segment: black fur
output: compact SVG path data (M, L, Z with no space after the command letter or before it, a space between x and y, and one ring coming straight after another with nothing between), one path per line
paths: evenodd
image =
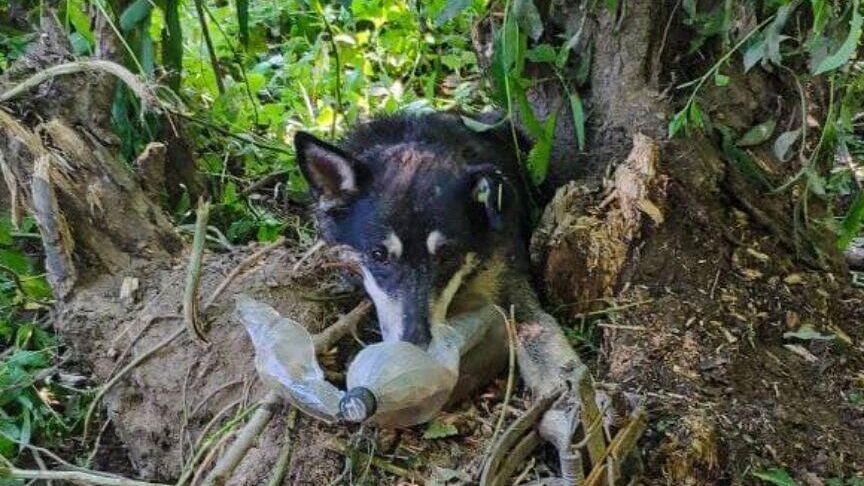
M312 186L312 194L328 204L319 204L317 216L322 235L328 243L348 245L361 255L362 261L385 291L400 293L403 301L412 303L406 311L407 325L404 340L422 344L429 340L427 301L447 283L469 252L476 253L481 261L495 255L507 258L511 267L523 268L527 265L528 217L524 202L525 194L510 127L506 122L484 132L477 132L467 127L458 115L436 113L420 115L403 114L376 119L358 126L334 146L300 133L295 141L300 167ZM404 251L398 261L382 262L374 256L391 230L404 242ZM429 255L426 246L427 237L435 229L448 236L447 246L434 256ZM354 188L333 194L333 187L340 187L343 175L332 167L334 163L354 172ZM478 201L477 187L489 187L489 193ZM322 151L327 153L322 164Z

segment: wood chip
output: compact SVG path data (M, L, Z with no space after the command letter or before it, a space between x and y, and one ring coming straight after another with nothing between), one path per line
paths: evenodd
M793 344L785 344L784 347L805 360L806 361L812 363L817 362L818 358L801 345Z

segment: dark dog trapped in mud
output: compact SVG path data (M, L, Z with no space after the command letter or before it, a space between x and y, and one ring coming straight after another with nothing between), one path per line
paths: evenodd
M460 116L449 114L403 115L373 120L355 128L336 146L301 132L294 138L299 165L310 185L321 235L328 244L344 246L362 270L365 289L375 304L382 336L385 341L406 341L425 348L431 338L431 327L449 318L489 304L516 308L518 361L522 377L538 396L564 393L547 414L539 433L557 445L564 477L574 465L569 445L584 407L594 409L594 403L581 403L578 388L591 381L585 368L569 346L555 320L541 309L528 282L528 246L530 231L526 201L512 129L506 122L480 133L466 126ZM492 365L484 363L472 385L477 386L502 371L506 360L498 360Z

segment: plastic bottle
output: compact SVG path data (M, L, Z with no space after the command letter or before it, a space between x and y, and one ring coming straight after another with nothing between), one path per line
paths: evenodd
M288 401L302 411L327 422L334 422L338 420L340 400L345 393L324 379L324 373L317 361L312 337L304 327L293 321L282 317L274 308L241 294L236 301L236 312L252 341L256 352L255 367L264 381L280 390Z
M448 325L438 325L433 328L433 339L427 351L407 342L383 342L368 346L359 353L349 367L347 377L348 391L342 399L340 405L341 414L344 419L355 422L370 420L382 426L410 426L429 421L447 401L458 379L460 349L463 343L463 337Z

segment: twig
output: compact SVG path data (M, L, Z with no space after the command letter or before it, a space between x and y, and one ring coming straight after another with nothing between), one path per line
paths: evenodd
M93 447L90 453L86 459L85 465L90 466L95 459L98 453L102 438L104 434L111 422L109 418L104 421L101 428L99 432L96 437Z
M220 440L224 436L230 432L243 420L252 412L257 409L257 405L244 410L233 419L216 431L212 437L206 437L206 432L212 424L216 422L216 417L208 424L198 441L195 454L191 461L186 465L179 478L175 486L182 486L192 478L193 474L197 472L195 466L208 450L213 443ZM228 410L235 405L240 403L239 399L226 407L223 411ZM220 412L218 416L224 412Z
M232 437L232 433L225 433L209 451L197 467L196 467L190 483L192 485L200 484L199 480L213 461L215 460L217 455L223 450L225 446Z
M613 306L595 311L577 314L572 317L575 319L581 319L609 314L630 308L648 304L654 301L652 299L648 299L640 301L617 306Z
M259 179L240 192L239 196L246 196L254 192L262 187L267 185L289 174L289 170L278 170L267 175Z
M191 335L196 336L200 341L207 343L199 318L198 293L203 255L206 240L207 222L209 217L210 203L201 199L198 204L195 230L186 278L183 302L184 325Z
M288 415L286 429L283 438L284 441L273 470L273 473L266 486L280 486L283 482L287 466L290 462L293 449L292 444L292 437L296 422L298 413L296 408L291 408Z
M359 451L351 451L351 453L361 460L366 460L374 466L386 472L408 480L412 481L412 484L424 484L424 480L420 478L414 473L373 455L369 455ZM325 444L325 448L343 455L347 457L349 453L348 449L344 442L340 441L339 439L333 438Z
M203 482L202 486L212 486L225 484L236 467L245 456L247 452L272 417L275 409L282 403L282 399L277 392L271 391L265 397L262 404L255 412L239 433L236 440L220 458Z
M194 417L201 408L214 396L221 391L239 384L240 384L244 381L239 379L234 381L226 383L218 387L203 398L194 406L192 410L189 414L189 417Z
M169 486L162 483L154 483L134 480L118 477L108 477L81 471L43 471L19 469L14 467L0 466L0 478L21 479L36 479L49 481L52 480L61 481L80 482L88 484L110 486Z
M97 405L106 392L112 388L115 384L133 369L158 351L172 342L186 331L186 327L179 327L174 332L158 343L134 359L98 390L91 403L85 416L84 425L82 436L82 441L86 443L90 421Z
M24 448L43 454L58 464L59 464L66 468L73 470L89 473L101 475L108 477L120 477L114 474L95 471L91 471L85 468L80 467L65 460L50 450L31 444L22 442L19 440L0 431L0 436Z
M319 240L304 253L298 261L294 264L292 268L292 272L296 273L300 268L302 264L306 261L319 250L325 246L325 241Z
M515 330L512 323L515 322L514 309L511 305L510 318L499 306L495 306L496 311L498 311L504 321L508 342L508 373L501 413L497 421L490 444L494 445L503 426L505 419L515 380L516 366L515 362L516 358L515 352L516 346Z
M160 320L175 319L179 319L183 317L178 314L151 316L140 330L136 334L126 347L115 360L115 365L110 374L108 375L113 375L125 358L131 351L134 346L154 323Z
M206 313L208 309L232 282L240 274L270 252L282 246L285 240L284 237L280 237L274 242L258 250L239 263L225 278L212 293L203 306L202 312Z
M124 67L113 62L102 60L90 60L65 63L50 67L38 72L0 95L0 102L7 101L23 93L52 78L57 76L89 71L96 71L111 74L119 79L142 100L144 104L152 107L161 106L159 101L146 85L139 80L137 76Z
M46 471L47 468L38 451L34 450L31 450L32 455L34 460L38 466L41 471ZM55 484L50 480L46 480L46 486L52 486ZM36 481L36 478L31 481Z
M372 305L370 299L363 299L356 307L346 314L342 316L333 324L313 336L316 354L320 354L329 350L343 337L349 333L354 334L359 323L365 319L371 311Z

